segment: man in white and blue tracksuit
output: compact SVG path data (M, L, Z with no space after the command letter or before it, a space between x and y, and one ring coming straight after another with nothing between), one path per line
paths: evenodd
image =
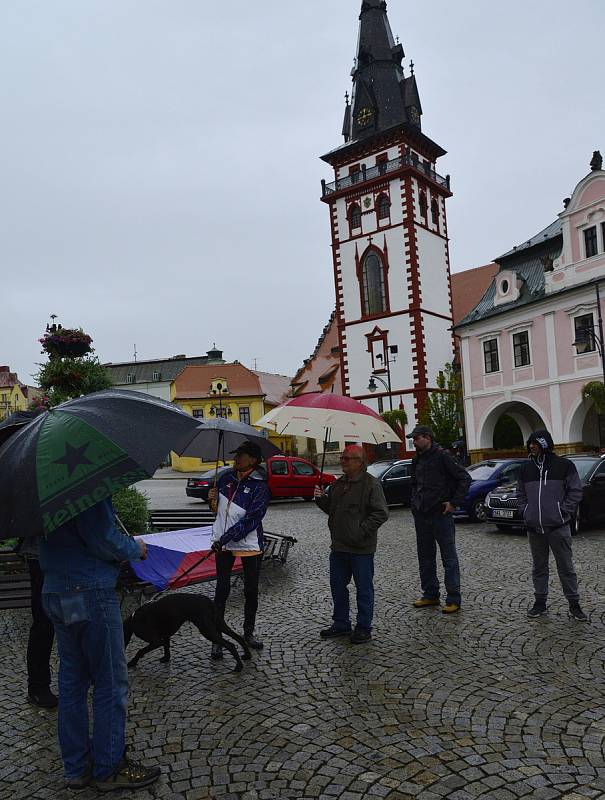
M554 444L551 436L547 430L537 430L528 438L529 461L522 467L518 480L518 497L524 516L533 563L532 575L536 602L528 612L530 619L545 615L549 580L549 551L553 553L562 587L569 604L570 614L579 621L586 621L587 617L579 603L578 583L572 557L572 545L570 523L583 496L582 485L576 468L571 460L557 456L553 451Z
M216 555L217 580L214 600L220 614L224 616L226 602L230 593L230 575L236 556L241 558L244 577L244 638L252 649L262 649L263 645L254 635L254 631L258 604L258 588L264 541L262 522L271 498L264 471L258 468L262 456L259 446L252 442L246 441L235 450L234 468L219 477L218 486L208 494L211 504L216 506L216 519L213 526L212 547ZM219 659L223 656L221 646L213 645L212 658Z

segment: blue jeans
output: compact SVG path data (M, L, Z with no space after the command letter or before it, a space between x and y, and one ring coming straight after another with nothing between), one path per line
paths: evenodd
M330 555L330 583L334 607L333 616L334 627L341 630L350 630L351 626L349 614L350 608L348 586L352 577L355 583L357 602L357 628L368 631L372 628L374 597L373 577L374 573L374 554L358 554L332 551Z
M58 734L66 779L79 777L86 772L92 761L94 778L104 779L113 773L123 756L125 748L125 727L128 692L128 676L124 645L123 629L118 598L114 590L97 588L85 590L43 595L44 608L55 627L60 663L58 681L59 691ZM92 742L89 733L87 694L93 685L92 705L93 711Z
M439 599L440 590L436 566L436 548L438 543L444 570L444 581L447 593L446 604L452 604L461 605L459 564L455 543L455 530L454 521L451 515L443 515L440 510L436 513L423 514L417 511L413 511L416 533L417 550L421 585L424 598Z

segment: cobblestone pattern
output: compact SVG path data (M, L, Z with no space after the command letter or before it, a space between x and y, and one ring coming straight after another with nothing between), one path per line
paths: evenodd
M605 797L604 611L605 579L602 568L605 537L598 532L582 535L573 542L584 606L592 613L589 625L571 621L555 576L549 617L529 622L524 616L531 599L527 542L523 535L496 533L486 526L458 525L458 543L463 575L463 612L447 618L436 609L417 611L410 606L418 587L413 525L408 511L395 509L381 533L376 566L376 612L374 638L369 645L353 646L345 640L320 641L317 631L330 620L326 517L310 504L292 503L271 507L266 527L295 535L299 541L286 565L265 569L258 629L266 644L238 677L231 672L231 659L211 663L209 644L188 624L173 640L171 665L159 664L160 650L143 660L132 677L128 737L131 755L151 763L161 763L164 774L156 785L135 795L139 798L254 800L298 798L461 800L497 800ZM0 615L3 648L0 696L0 798L64 798L53 713L34 709L25 702L24 647L28 623L27 612L17 611ZM238 628L242 618L242 587L234 587L227 614ZM78 795L84 800L98 796L89 788ZM213 583L201 588L211 595Z

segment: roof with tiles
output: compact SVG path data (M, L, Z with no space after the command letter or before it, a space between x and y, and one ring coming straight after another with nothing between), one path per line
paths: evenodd
M11 372L9 366L0 366L0 388L13 388L14 386L18 386L22 387L23 385L18 378L17 373Z
M329 388L333 385L335 391L341 394L343 390L341 378L338 333L336 321L336 312L333 310L328 323L324 328L313 352L305 361L292 380L292 394L296 395L306 391L320 391Z
M111 374L114 385L130 385L134 383L171 382L187 365L215 364L224 364L222 358L210 359L208 355L195 357L187 357L183 355L170 358L142 361L135 361L116 363L107 363L103 365ZM221 351L208 351L217 353ZM159 372L159 378L155 377ZM129 375L134 377L129 379Z
M496 259L499 270L511 270L517 273L522 282L519 299L506 304L495 306L496 284L495 276L480 301L455 327L458 327L501 314L518 307L537 301L545 296L544 258L556 259L562 251L562 226L560 220L556 220L537 234Z

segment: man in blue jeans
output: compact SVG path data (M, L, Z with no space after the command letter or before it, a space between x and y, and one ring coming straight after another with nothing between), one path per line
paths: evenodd
M417 548L422 596L412 604L419 609L440 605L440 592L436 563L436 549L438 544L444 569L444 579L447 595L443 613L450 614L459 611L461 603L459 563L455 543L455 529L452 514L463 499L471 482L469 473L447 453L434 442L434 435L431 427L418 425L408 437L412 440L417 453L412 463L412 489L411 506L415 524Z
M125 729L128 689L128 679L120 605L115 590L121 562L146 558L146 545L117 530L114 510L109 500L104 500L85 511L40 541L40 566L44 575L43 605L55 628L59 658L59 691L58 732L67 788L82 789L94 779L97 789L107 791L146 786L159 778L160 768L148 769L125 758ZM91 685L93 689L93 717L92 740L89 734L87 698Z
M334 605L333 624L320 632L320 637L326 639L350 634L350 641L354 644L361 644L371 639L374 598L373 576L374 572L374 555L377 545L377 530L388 518L388 508L379 480L367 473L363 448L356 445L349 445L339 457L344 475L330 486L328 492L318 485L315 489L314 496L317 506L330 516L328 522L331 536L330 571L330 585ZM349 596L348 587L352 577L355 583L357 594L357 617L356 626L352 633L349 612Z

